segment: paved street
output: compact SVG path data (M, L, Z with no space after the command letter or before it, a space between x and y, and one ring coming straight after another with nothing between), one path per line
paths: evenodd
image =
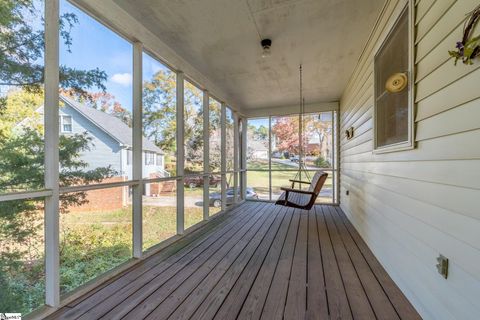
M292 161L288 159L286 159L272 158L272 162L274 162L280 164L281 164L292 167L292 169L294 168L298 168L298 163ZM310 166L306 166L306 169L309 170L319 170L319 168Z

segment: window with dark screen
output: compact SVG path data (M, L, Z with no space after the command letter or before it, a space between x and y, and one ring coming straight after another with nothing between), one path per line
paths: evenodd
M411 93L411 81L409 35L409 9L405 8L381 47L375 57L375 149L380 150L390 147L390 151L395 150L395 147L403 148L411 145L411 101L410 97Z

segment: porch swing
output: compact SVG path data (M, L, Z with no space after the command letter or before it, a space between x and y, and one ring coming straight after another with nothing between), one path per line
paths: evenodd
M291 183L291 188L281 187L282 193L275 204L290 207L301 209L310 210L314 204L327 178L328 174L322 171L317 171L311 179L304 160L304 125L303 123L305 111L303 92L302 64L300 64L299 69L300 91L300 106L299 119L299 169L294 178L289 180ZM306 185L310 185L307 190L302 189L302 185ZM299 184L299 188L295 188L295 184Z

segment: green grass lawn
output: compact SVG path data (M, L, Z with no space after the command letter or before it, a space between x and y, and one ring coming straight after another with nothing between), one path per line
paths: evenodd
M247 169L250 170L268 170L269 168L268 160L257 160L253 161L249 161L247 164ZM295 169L299 167L291 166L281 163L279 163L272 161L271 166L272 170L297 170Z
M203 187L199 187L191 188L187 186L185 186L184 190L185 196L197 196L201 198L203 194Z

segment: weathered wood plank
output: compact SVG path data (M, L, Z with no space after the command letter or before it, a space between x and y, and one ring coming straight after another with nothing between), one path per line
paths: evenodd
M271 279L265 272L266 269L270 269L270 273L273 277L273 270L277 263L290 223L292 216L291 211L286 208L282 208L284 216L282 223L276 234L272 243L268 249L268 253L263 250L256 252L254 256L246 267L216 314L214 319L241 319L246 317L239 315L240 310L245 306L250 310L251 305L248 305L247 296L250 292L258 290L258 286L253 286L254 282L260 284L264 291L266 296ZM259 303L263 306L264 299ZM242 305L242 301L247 303ZM248 315L251 313L247 311Z
M207 273L212 269L211 265L220 260L238 243L248 242L252 236L265 221L269 217L263 214L263 209L267 206L261 206L256 213L255 218L251 219L240 228L230 234L226 234L214 243L209 246L203 251L199 253L186 256L183 263L177 263L131 295L128 299L128 303L118 305L104 316L109 319L119 319L126 315L128 318L143 319L152 311L166 298L187 279L194 273L198 276ZM203 265L207 263L206 267Z
M307 290L306 286L307 282L307 255L308 233L308 211L302 210L296 210L300 215L300 222L297 235L295 250L293 258L293 262L289 281L289 285L285 307L284 315L284 319L288 320L292 319L304 319L305 315L307 300Z
M192 316L193 319L206 320L215 318L218 319L226 319L221 316L215 317L218 310L244 270L250 261L253 268L258 270L257 264L261 264L269 249L285 216L286 211L281 207L277 207L274 213L269 213L276 216L275 221L267 232L263 237L260 235L253 241L248 246L231 266L221 279L211 291L196 311ZM214 282L206 279L205 284L209 285ZM248 277L253 278L254 274L249 274ZM242 301L235 301L235 303L241 304ZM181 319L188 319L183 317Z
M369 301L359 280L355 269L342 242L332 218L332 214L329 209L329 207L324 207L323 212L335 254L337 262L343 281L346 292L354 319L364 319L366 320L375 319L375 315L370 305Z
M308 227L308 277L307 281L308 285L307 290L307 306L306 319L319 320L328 319L328 306L325 283L322 257L321 256L318 230L315 212L311 210L308 215L309 220Z
M286 241L281 254L268 294L262 313L261 319L283 319L285 302L287 296L288 286L288 282L291 270L296 239L300 220L300 215L298 211L293 213L293 217L291 222Z
M322 207L316 207L315 212L317 220L317 224L325 276L325 282L327 293L330 317L333 319L352 319L352 314L350 308L350 304L347 298L343 282L337 263L331 240L328 232L324 216L322 211Z
M399 318L396 312L372 271L362 255L347 229L338 215L335 208L332 207L328 209L334 222L340 236L349 255L368 298L377 318L382 319L399 319Z
M401 319L422 319L417 312L403 294L380 264L359 234L339 207L337 207L336 212L341 218L345 226L354 240L359 249L375 275L377 280L385 291L397 313Z
M255 247L263 238L272 226L276 217L278 211L274 213L269 210L266 210L261 213L266 218L264 224L256 223L255 227L251 229L245 237L235 243L233 247L224 247L226 253L223 257L219 257L208 262L203 268L196 271L194 275L183 284L155 309L146 319L184 319L189 319L196 310L203 305L205 300L209 293L216 285L229 269L233 265L241 264L246 255L251 254L250 248Z
M244 319L257 320L260 318L268 293L283 247L287 244L287 233L291 228L293 213L293 209L288 209L287 215L288 219L288 224L286 219L273 244L255 280L238 316L238 319ZM229 316L227 319L231 319Z

